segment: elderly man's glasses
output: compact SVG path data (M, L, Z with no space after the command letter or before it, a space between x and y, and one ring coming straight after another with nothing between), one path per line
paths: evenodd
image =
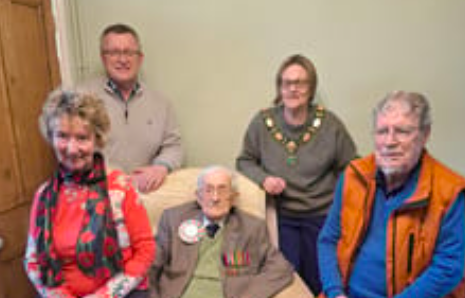
M382 138L386 138L390 135L397 140L402 141L404 141L410 139L419 128L418 127L410 126L400 126L396 127L381 127L376 129L374 134L378 137Z
M221 186L215 187L207 185L208 186L206 186L202 188L203 193L209 196L212 196L216 194L218 196L223 196L227 195L231 193L231 191L230 187L226 186Z
M141 54L142 53L138 50L133 50L129 49L123 50L118 50L115 49L111 50L103 50L103 54L106 56L113 58L119 57L123 57L132 58L137 56Z

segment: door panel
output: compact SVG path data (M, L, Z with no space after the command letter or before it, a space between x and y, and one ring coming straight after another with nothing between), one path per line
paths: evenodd
M4 78L4 74L0 71L0 138L0 191L1 195L0 202L0 213L14 207L15 203L20 194L20 183L18 175L18 166L15 148L15 143L13 138L11 116L9 112L9 103L7 99L6 87ZM0 57L2 57L2 52L0 46Z
M18 257L18 252L21 257L24 255L26 240L26 236L29 223L29 213L30 205L26 203L25 205L15 208L11 211L0 214L0 228L3 245L0 255L0 263L6 261L10 261Z
M0 262L0 298L31 298L35 297L35 290L30 286L26 276L24 272L21 259L14 259L7 262Z
M5 45L4 50L6 73L11 109L11 116L15 124L14 129L17 145L18 154L20 158L20 171L23 177L22 181L24 188L24 197L19 198L19 202L30 199L35 189L44 177L44 170L50 173L53 159L48 146L44 146L44 141L39 132L37 122L44 97L52 87L50 62L47 58L48 47L47 42L47 31L44 25L42 1L15 1L11 3Z
M0 197L0 237L4 241L0 251L0 298L34 298L34 291L28 281L22 265L28 226L30 203L37 187L50 175L54 165L52 151L40 135L38 127L38 118L45 96L59 83L58 66L54 40L54 29L51 14L50 0L0 0Z

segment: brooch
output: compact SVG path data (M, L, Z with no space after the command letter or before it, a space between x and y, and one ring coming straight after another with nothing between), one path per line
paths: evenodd
M200 221L195 219L188 219L190 220L183 221L179 227L178 229L178 233L181 240L187 243L192 244L198 242L205 234L205 229Z

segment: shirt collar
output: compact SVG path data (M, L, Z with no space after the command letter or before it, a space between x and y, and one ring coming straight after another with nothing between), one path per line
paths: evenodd
M106 85L108 88L122 100L124 101L124 98L118 86L112 79L108 78ZM130 95L128 99L128 101L132 99L141 89L141 84L137 81L136 81Z
M224 218L218 221L214 222L210 220L204 215L202 215L202 218L203 226L205 226L205 227L210 224L215 223L219 225L219 227L223 227L224 225L225 218L224 220Z

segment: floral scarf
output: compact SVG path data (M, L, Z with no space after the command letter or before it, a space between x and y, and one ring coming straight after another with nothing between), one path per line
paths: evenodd
M87 275L105 279L120 271L122 258L121 251L118 245L118 239L107 189L107 182L103 157L99 154L95 154L93 166L90 170L84 173L71 173L60 166L45 186L39 197L36 220L36 231L33 235L37 235L37 254L41 279L44 285L51 286L57 286L63 282L63 277L61 271L61 261L58 257L54 248L52 236L53 223L57 210L57 205L60 188L63 182L70 181L87 186L89 190L85 207L86 211L82 222L82 226L78 236L76 248L77 263L80 269Z

